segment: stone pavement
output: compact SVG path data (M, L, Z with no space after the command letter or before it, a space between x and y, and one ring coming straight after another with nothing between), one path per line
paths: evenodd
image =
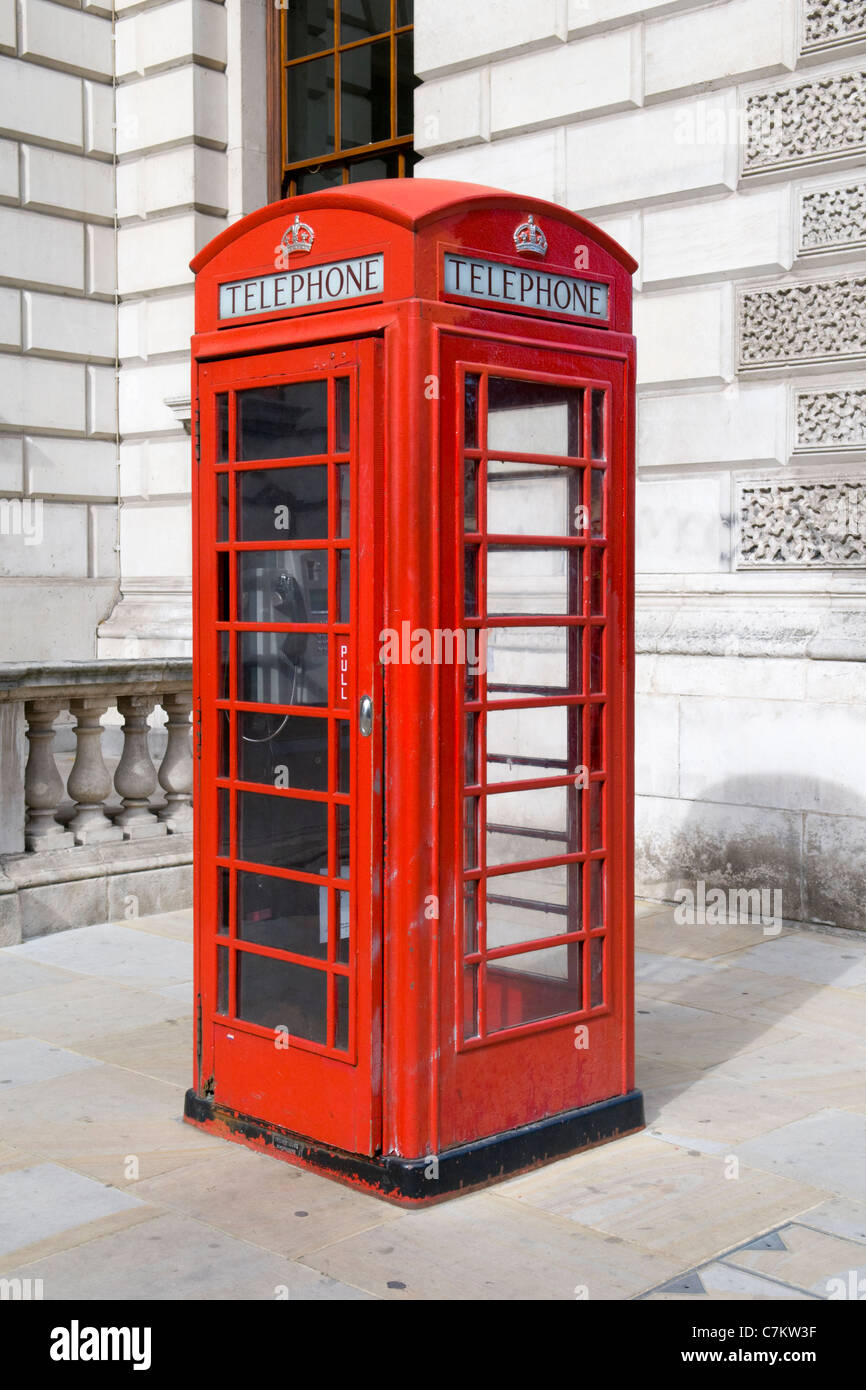
M676 926L669 908L638 904L638 1084L646 1091L647 1131L428 1210L407 1212L302 1170L200 1133L179 1120L191 1068L191 913L181 912L64 932L0 951L0 1277L41 1279L45 1299L303 1299L805 1299L854 1296L866 1272L866 942L853 933L822 934L791 930L771 938L752 925Z

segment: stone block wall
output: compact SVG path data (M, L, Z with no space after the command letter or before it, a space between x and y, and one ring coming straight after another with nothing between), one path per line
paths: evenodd
M866 395L862 383L866 358L866 8L849 0L557 0L496 5L497 18L438 0L416 0L416 142L424 157L415 174L489 183L560 202L598 222L638 258L635 328L638 339L638 886L650 897L670 899L679 887L781 888L786 918L866 928Z

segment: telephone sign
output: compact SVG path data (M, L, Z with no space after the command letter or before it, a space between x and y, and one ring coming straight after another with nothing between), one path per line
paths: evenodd
M632 890L634 351L631 323L631 257L603 232L564 208L475 185L419 179L351 185L273 204L230 226L197 256L193 383L199 438L194 467L194 672L200 750L196 760L196 1030L188 1122L406 1205L435 1201L640 1128L644 1115L633 1072Z

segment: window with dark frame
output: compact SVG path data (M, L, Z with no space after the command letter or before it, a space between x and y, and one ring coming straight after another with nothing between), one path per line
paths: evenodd
M413 96L417 80L414 73L412 0L289 0L285 7L273 8L271 28L271 198L288 197L344 184L382 178L411 176L416 156L413 149Z

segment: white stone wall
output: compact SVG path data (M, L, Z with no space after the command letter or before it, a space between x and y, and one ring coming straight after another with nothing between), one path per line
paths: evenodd
M489 183L551 199L590 216L638 257L636 316L639 397L637 814L639 887L650 896L668 898L682 885L781 888L787 918L866 926L866 397L862 382L866 353L866 7L846 0L502 0L494 7L416 0L416 144L425 156L415 174Z
M187 654L190 650L191 535L190 531L189 340L193 327L193 278L188 265L193 254L225 226L229 210L229 134L228 11L240 12L240 0L230 7L216 0L148 0L144 4L118 0L116 30L117 173L119 336L120 526L121 600L99 631L99 655L138 657Z
M3 583L0 642L3 660L85 659L96 655L96 627L115 601L118 565L115 389L114 212L111 6L104 4L63 5L44 0L0 0L0 573Z

